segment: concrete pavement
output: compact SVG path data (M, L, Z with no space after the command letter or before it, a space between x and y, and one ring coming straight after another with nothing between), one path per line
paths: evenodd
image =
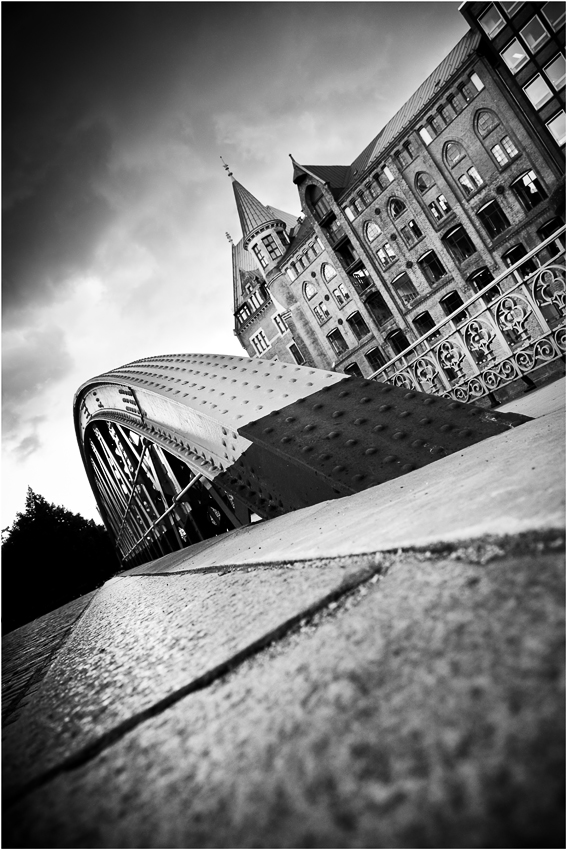
M108 583L93 597L37 679L27 703L14 710L4 740L4 781L8 802L4 818L5 847L562 847L562 677L564 509L564 381L510 403L535 420L377 488L235 532L125 573Z

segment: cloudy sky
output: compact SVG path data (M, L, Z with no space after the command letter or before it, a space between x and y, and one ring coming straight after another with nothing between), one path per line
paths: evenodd
M240 181L261 200L296 215L300 212L288 154L305 164L349 164L467 30L457 2L123 3L8 3L3 4L4 49L3 298L3 528L23 507L27 485L51 500L87 517L98 517L76 445L71 416L73 393L87 378L146 355L180 352L244 353L233 335L230 250L224 231L241 238L231 185L218 159L222 154Z

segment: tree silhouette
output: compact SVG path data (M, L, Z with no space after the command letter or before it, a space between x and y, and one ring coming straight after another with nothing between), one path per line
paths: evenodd
M104 527L51 503L28 487L24 512L18 513L11 527L3 531L2 552L2 631L7 632L48 612L98 587L121 568L111 540Z

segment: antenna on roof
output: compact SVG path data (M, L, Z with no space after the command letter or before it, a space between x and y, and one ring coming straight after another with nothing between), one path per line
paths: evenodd
M233 173L231 172L229 167L221 156L220 157L220 158L223 164L223 168L226 170L229 177L233 177Z
M231 245L234 245L233 239L232 239L231 235L227 232L226 231L225 235L227 239Z

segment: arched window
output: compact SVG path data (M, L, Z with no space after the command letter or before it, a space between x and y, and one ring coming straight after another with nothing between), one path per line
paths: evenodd
M426 172L420 172L416 175L415 182L415 186L418 192L422 194L435 185L433 180L430 175Z
M374 241L382 232L380 228L376 222L372 221L365 222L364 231L367 240L370 242Z
M478 135L482 138L486 136L498 125L499 121L495 113L490 110L485 109L478 112L475 118L475 129Z
M406 210L406 206L404 202L397 198L393 198L390 202L389 207L389 212L392 219L394 219L398 217Z
M456 142L449 142L446 146L444 152L444 156L447 163L450 167L454 167L461 159L463 159L466 153L462 145Z
M333 266L329 263L324 263L322 266L321 271L323 278L326 282L330 282L334 278L336 277L337 273Z
M317 290L315 286L310 282L304 283L304 296L308 301L312 298L317 294Z

